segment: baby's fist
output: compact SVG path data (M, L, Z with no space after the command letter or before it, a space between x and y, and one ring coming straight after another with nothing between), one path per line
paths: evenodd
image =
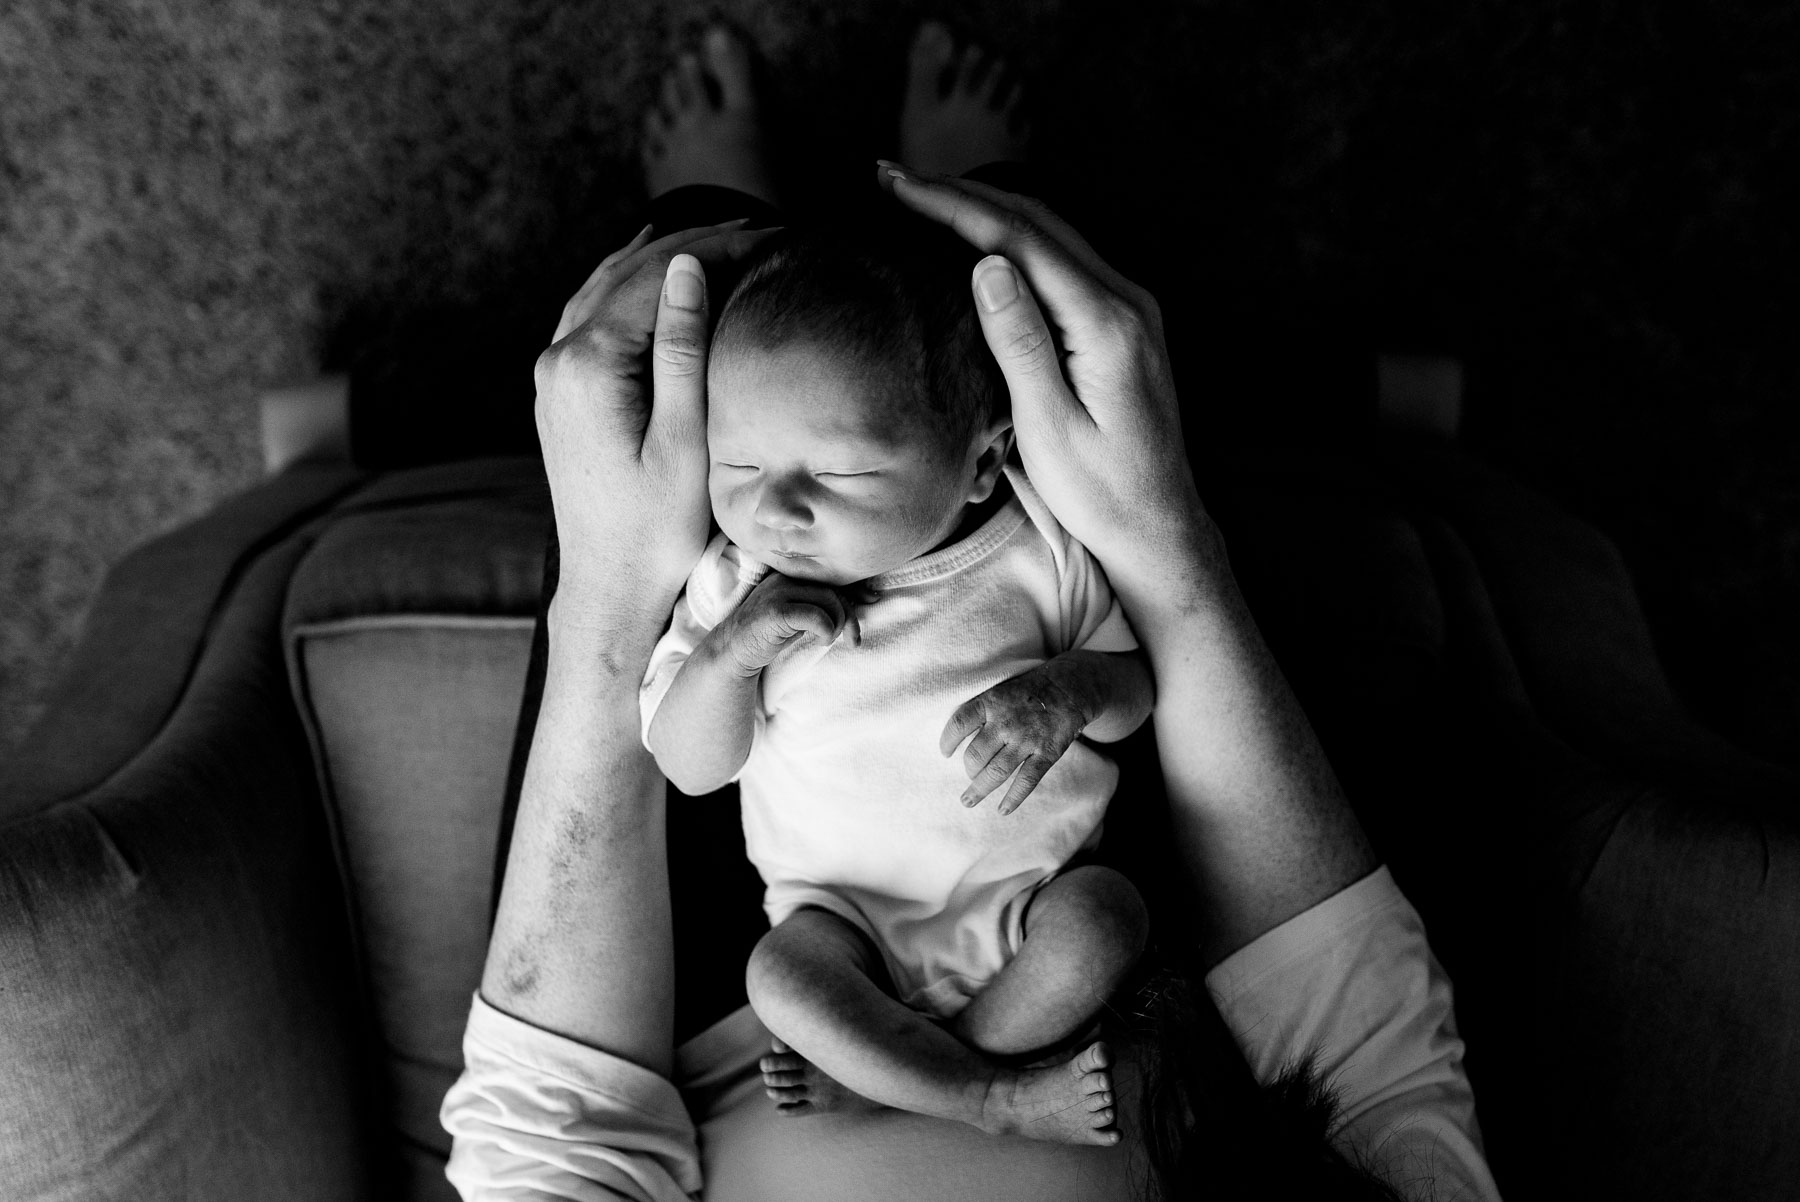
M1001 814L1011 814L1029 795L1090 721L1079 695L1047 663L997 684L960 706L951 717L940 738L940 752L947 757L971 734L963 761L971 782L960 798L965 806L974 807L1017 772L1017 776L998 808Z
M860 643L860 624L852 607L840 592L826 585L796 579L772 571L761 580L730 617L729 644L739 671L747 676L761 671L787 648L809 638L829 645L847 630L853 645Z

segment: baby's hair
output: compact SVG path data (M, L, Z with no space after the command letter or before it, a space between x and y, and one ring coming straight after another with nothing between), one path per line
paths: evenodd
M980 256L950 231L890 205L849 219L787 227L764 242L723 305L713 341L715 352L808 344L886 373L910 391L921 413L950 445L962 444L1008 410L1006 387L982 334L970 291L971 269Z

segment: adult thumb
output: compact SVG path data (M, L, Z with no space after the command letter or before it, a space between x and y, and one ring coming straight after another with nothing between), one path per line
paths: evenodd
M1015 418L1060 416L1077 403L1063 375L1055 342L1045 317L1020 272L1003 256L991 255L977 263L971 280L984 337L1006 380L1015 410Z
M659 301L652 350L652 406L651 425L676 445L702 438L705 425L705 386L707 351L707 288L702 266L692 254L676 254L669 263Z

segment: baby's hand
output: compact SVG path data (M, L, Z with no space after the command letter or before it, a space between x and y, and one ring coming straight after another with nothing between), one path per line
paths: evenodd
M947 757L973 732L963 760L972 782L960 797L965 807L975 806L1016 772L1017 776L998 809L1008 815L1020 805L1091 721L1081 698L1052 661L997 684L960 706L950 719L940 739L940 752Z
M823 584L800 580L772 571L761 580L721 627L736 668L745 676L755 675L774 660L783 650L810 637L830 645L847 627L853 645L860 645L862 631L852 606L838 590Z

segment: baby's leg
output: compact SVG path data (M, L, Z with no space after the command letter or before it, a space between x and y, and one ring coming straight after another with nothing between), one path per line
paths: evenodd
M746 983L753 1010L777 1039L845 1088L873 1102L923 1114L965 1122L988 1131L1064 1142L1106 1145L1116 1143L1108 1049L1097 1042L1069 1060L1046 1067L1020 1070L997 1066L938 1025L884 993L874 981L882 969L877 955L858 930L833 914L803 908L762 938L750 959ZM770 1073L770 1095L783 1102L783 1090L802 1084L801 1070L792 1079Z
M1097 865L1086 865L1058 875L1037 893L1027 910L1025 937L1019 952L956 1017L953 1029L966 1043L996 1056L1016 1056L1055 1045L1084 1029L1142 953L1147 936L1147 912L1134 886L1119 872Z

